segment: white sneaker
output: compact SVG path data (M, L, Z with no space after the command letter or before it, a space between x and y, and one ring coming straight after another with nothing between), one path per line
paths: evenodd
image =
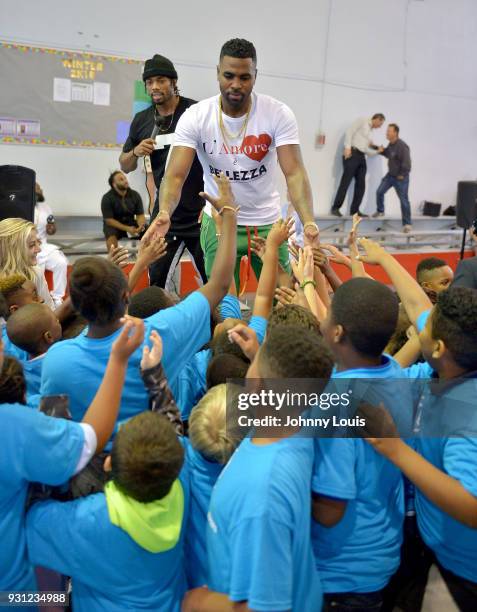
M408 233L412 232L412 225L407 224L409 225L403 225L403 231L404 233Z

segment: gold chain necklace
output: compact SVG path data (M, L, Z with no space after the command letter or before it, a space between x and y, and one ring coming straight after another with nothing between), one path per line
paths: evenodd
M228 144L228 139L232 139L235 140L242 137L245 134L249 119L253 103L251 102L248 110L246 114L245 119L240 130L237 134L231 134L225 126L223 119L222 100L220 96L219 103L219 124L224 141Z

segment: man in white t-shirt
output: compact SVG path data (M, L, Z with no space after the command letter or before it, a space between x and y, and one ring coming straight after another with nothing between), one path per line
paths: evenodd
M213 178L223 172L231 180L236 201L240 208L238 220L236 282L238 287L238 272L242 256L247 255L258 278L262 265L258 257L250 251L250 243L254 236L266 237L273 223L280 218L280 195L278 189L278 165L285 176L291 201L303 224L306 236L312 240L318 236L318 227L314 221L311 189L300 151L297 123L293 112L283 103L266 95L253 92L257 71L256 51L252 43L242 39L233 39L223 45L217 70L220 94L191 106L183 113L176 127L174 144L160 190L158 215L148 235L155 231L162 235L168 230L172 213L179 202L182 188L196 153L204 171L204 192L216 196L217 189ZM206 204L201 224L201 245L204 252L206 272L209 276L217 248L217 229L211 214L210 204ZM280 264L288 269L287 245L283 244L280 251Z
M45 201L44 195L40 185L37 182L35 186L36 202L34 216L34 222L37 229L38 237L41 241L41 250L37 257L37 265L43 270L50 270L53 275L53 289L51 292L55 307L60 306L66 291L67 281L67 272L68 260L58 246L48 243L47 236L56 234L56 225L52 210Z

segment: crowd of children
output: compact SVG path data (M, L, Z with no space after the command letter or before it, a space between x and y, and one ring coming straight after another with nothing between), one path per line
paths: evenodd
M477 291L452 286L452 270L437 258L420 261L415 279L378 242L357 238L357 218L349 239L349 258L330 244L291 245L293 276L279 267L279 249L293 234L290 220L276 222L266 240L254 240L253 248L263 264L250 321L243 321L233 276L236 256L236 207L229 180L218 176L218 198L206 197L217 211L221 238L209 282L180 301L155 286L129 295L142 271L165 252L165 244L149 236L128 279L117 262L95 256L77 260L69 280L69 298L55 311L34 264L38 247L34 225L18 220L0 221L0 309L4 320L0 353L0 543L0 592L37 591L36 567L49 569L70 581L73 611L150 610L196 612L421 610L431 566L437 569L453 610L477 610ZM334 436L304 435L301 428L273 426L261 431L237 426L236 387L224 383L243 378L247 394L270 388L270 381L312 379L315 393L352 391L366 399L357 406L364 425ZM354 278L342 284L330 262L350 267ZM45 396L53 406L68 406L60 418L43 413ZM391 288L372 279L374 266L381 266L391 280ZM34 495L31 483L47 485L44 496Z

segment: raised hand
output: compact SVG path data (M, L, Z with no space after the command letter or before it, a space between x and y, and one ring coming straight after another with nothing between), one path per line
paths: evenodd
M275 298L280 305L285 306L295 303L294 302L296 295L296 291L288 287L278 287L275 291Z
M294 232L294 222L292 218L288 218L285 220L281 219L274 223L268 235L265 243L273 248L278 249L281 245L283 243L289 239Z
M122 320L124 324L123 328L120 334L113 344L111 351L111 356L116 358L119 362L127 362L130 357L144 341L144 324L143 320L126 315Z
M146 370L151 369L157 366L161 361L163 353L163 346L162 339L156 330L151 332L150 338L149 338L152 344L151 350L147 345L144 346L143 351L141 362L141 369Z
M329 260L331 261L345 266L351 268L351 263L350 259L341 252L336 246L329 244L322 244L320 248L324 251L328 251L331 255L329 256Z
M262 237L259 236L251 238L251 248L252 252L256 254L262 261L264 257L266 250L266 239Z
M386 250L378 243L372 240L365 238L360 238L358 243L365 251L365 255L358 256L358 259L364 263L376 265L380 265L383 260L387 254Z
M229 207L237 213L238 209L235 204L235 199L232 190L230 181L222 172L218 177L214 175L213 177L218 189L218 196L215 197L202 191L199 195L210 203L215 210L221 215L225 207Z
M304 261L304 268L303 266L304 274L304 280L313 280L314 276L314 260L313 251L311 246L305 246L303 253Z
M156 239L148 243L141 242L139 246L138 253L138 259L144 260L145 265L149 266L150 265L161 258L166 255L167 249L167 243L164 237L159 237Z
M230 341L238 345L249 360L252 361L259 349L259 343L255 331L244 324L239 324L228 330L228 336Z
M129 251L124 247L120 246L114 247L112 244L108 253L107 258L110 262L122 268L128 265Z

